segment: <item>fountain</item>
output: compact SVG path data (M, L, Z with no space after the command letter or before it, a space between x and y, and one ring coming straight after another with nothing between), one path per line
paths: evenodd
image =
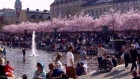
M35 36L35 31L33 31L32 38L32 55L30 56L39 56L37 55L36 54L36 49Z

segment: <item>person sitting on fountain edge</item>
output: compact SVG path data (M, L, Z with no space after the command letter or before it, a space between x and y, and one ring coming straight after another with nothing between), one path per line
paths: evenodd
M46 72L44 70L44 64L42 62L38 62L37 65L37 69L34 74L33 79L46 79Z
M5 66L5 71L6 75L10 77L14 77L13 70L14 72L14 67L13 69L10 65L10 62L8 60L7 63Z

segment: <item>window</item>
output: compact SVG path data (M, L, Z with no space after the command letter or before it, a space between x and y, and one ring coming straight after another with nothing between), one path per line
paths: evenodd
M65 7L64 3L62 6L63 7Z
M63 11L63 15L67 14L66 13L64 9Z
M106 12L106 8L104 8L104 12Z
M86 11L84 11L84 14L86 14Z
M119 3L115 5L117 6L115 7L119 7L120 5L120 3Z
M133 2L135 3L133 4L138 4L140 2L137 0Z
M129 5L133 4L131 3L133 2L129 1Z
M58 8L56 7L58 6L54 6L54 9Z
M78 3L80 2L76 1L75 0L74 5L78 5Z
M57 17L59 15L59 11L57 11Z
M19 8L19 11L21 11L21 8Z
M18 11L18 8L15 9Z
M98 10L96 10L96 15L98 15Z
M89 10L88 12L91 17L92 15L92 10Z
M62 14L63 16L64 12L62 9Z
M125 6L125 2L121 4L123 5L121 6Z
M100 8L100 15L102 15L102 10Z
M92 16L94 16L94 10L92 10Z
M70 3L68 3L68 8L70 5Z

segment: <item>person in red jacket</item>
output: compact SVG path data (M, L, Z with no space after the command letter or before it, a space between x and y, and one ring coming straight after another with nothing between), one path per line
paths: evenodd
M14 72L14 68L10 66L10 62L8 60L7 63L5 66L5 72L7 76L14 77L13 70Z

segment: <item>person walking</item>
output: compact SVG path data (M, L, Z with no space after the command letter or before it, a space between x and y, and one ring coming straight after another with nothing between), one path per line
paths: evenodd
M74 56L72 52L73 52L74 48L71 46L70 45L69 50L67 54L67 66L66 73L69 78L77 79L76 76L76 70L74 66Z
M98 56L98 61L99 67L98 65L99 69L100 69L102 65L103 56L104 56L106 52L104 48L103 49L102 44L99 44L98 47L98 51L97 58Z
M125 46L124 52L123 50L124 56L125 66L125 70L130 68L128 66L128 65L130 62L131 61L130 56L130 52L129 45L127 43Z
M137 70L137 65L136 64L138 53L136 49L134 44L131 44L130 54L132 62L131 73L135 67L135 70Z

